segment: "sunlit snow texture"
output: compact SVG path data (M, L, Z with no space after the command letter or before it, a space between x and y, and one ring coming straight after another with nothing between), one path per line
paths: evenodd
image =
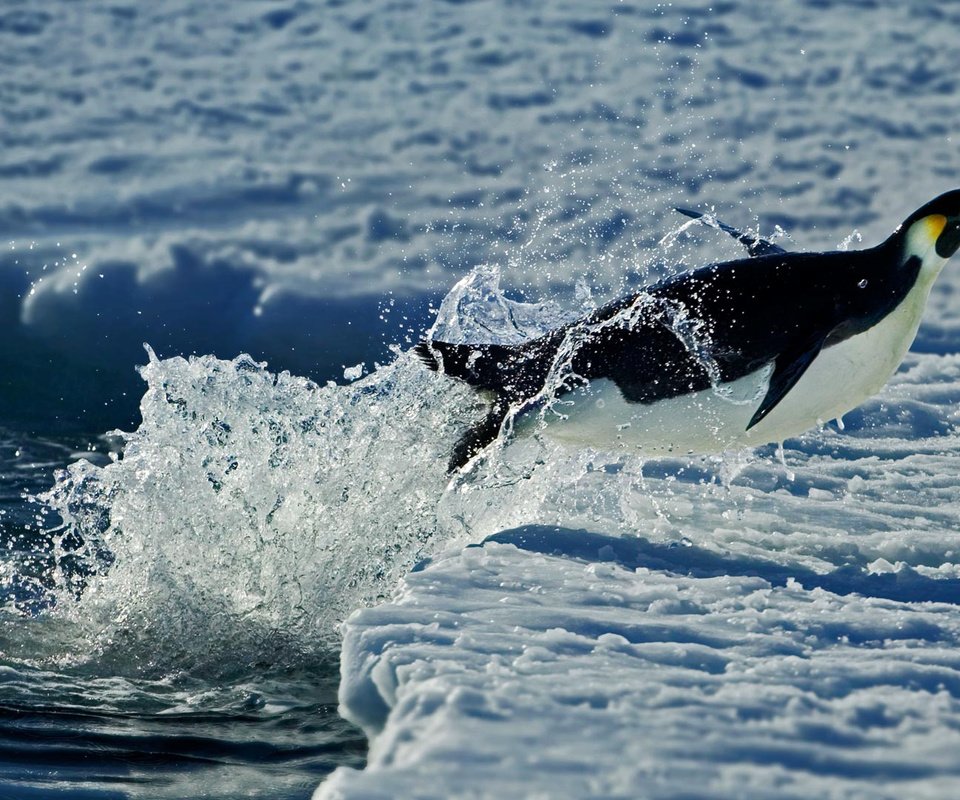
M710 481L712 471L647 465L649 477L634 480L631 496L623 470L584 471L564 488L580 501L569 526L530 525L499 532L479 547L451 551L407 577L392 603L356 613L345 627L341 697L344 711L374 739L366 772L341 769L318 791L316 798L460 797L829 798L948 798L960 787L960 549L956 484L960 439L953 430L960 391L960 360L925 357L898 378L881 399L851 417L847 433L826 432L806 438L786 453L794 482L772 457L731 467L741 470L729 486ZM603 486L612 480L644 510L603 503ZM609 535L626 513L633 514L635 536Z
M939 603L916 605L869 597L845 596L781 577L790 573L756 559L709 556L694 546L675 550L643 540L628 543L581 531L535 528L502 534L503 542L465 551L410 577L394 604L359 614L351 624L344 653L345 682L340 697L369 732L377 734L391 706L390 720L372 747L366 772L339 771L316 797L839 797L951 797L958 783L960 619L955 607ZM528 551L531 538L535 547L572 548L579 558Z

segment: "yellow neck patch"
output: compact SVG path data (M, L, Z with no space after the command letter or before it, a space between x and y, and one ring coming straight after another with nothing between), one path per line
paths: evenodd
M947 224L947 218L943 215L935 214L926 217L919 221L922 227L924 237L928 239L931 247L935 245L937 240Z
M924 258L934 249L937 241L947 224L947 219L944 215L932 214L913 223L907 233L907 253Z

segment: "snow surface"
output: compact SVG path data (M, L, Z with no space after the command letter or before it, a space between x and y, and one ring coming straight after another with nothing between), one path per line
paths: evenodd
M375 737L365 772L340 770L314 797L866 797L949 797L958 788L960 617L952 605L900 603L868 596L841 596L817 587L817 579L771 578L791 572L753 560L705 556L695 545L677 548L569 530L534 527L504 532L493 542L456 553L411 576L392 604L358 614L349 625L344 649L341 700L353 720ZM561 556L537 552L543 547L559 549Z
M526 289L529 300L564 299L580 279L604 297L692 256L675 248L665 254L652 248L677 222L672 205L712 207L736 224L783 225L806 249L831 248L857 228L868 244L880 240L909 211L957 182L950 159L960 58L955 47L960 11L954 5L917 0L879 6L869 0L804 0L785 9L776 3L507 2L336 0L326 2L49 0L40 8L13 1L0 9L0 231L0 331L11 350L0 352L3 369L30 370L30 403L0 402L5 418L103 415L102 429L118 424L102 405L135 414L140 343L148 340L161 355L247 352L274 367L325 380L349 365L384 357L386 344L415 337L428 318L427 306L478 263L504 265L505 285ZM733 252L714 243L703 256L714 259Z
M881 397L849 416L843 433L831 428L793 441L785 453L791 477L768 447L763 456L646 463L641 469L643 494L623 491L631 462L594 453L589 471L579 472L574 455L553 452L557 473L580 476L563 488L570 503L567 526L533 524L500 531L479 546L449 549L406 577L390 603L356 612L343 627L341 710L373 739L366 770L340 769L317 790L314 798L461 797L715 797L946 798L960 789L960 545L956 491L960 439L954 431L960 394L960 357L912 356ZM621 481L617 506L602 486ZM612 532L629 517L633 535Z

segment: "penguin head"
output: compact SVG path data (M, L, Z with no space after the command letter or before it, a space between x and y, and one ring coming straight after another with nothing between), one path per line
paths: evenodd
M905 258L918 257L923 265L940 266L960 248L960 190L954 190L943 194L929 202L909 216L894 234L894 238L902 239L905 249L904 254Z

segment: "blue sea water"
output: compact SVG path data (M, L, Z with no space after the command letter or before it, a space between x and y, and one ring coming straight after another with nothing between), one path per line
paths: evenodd
M367 375L418 338L449 287L479 264L497 264L513 296L575 309L684 264L736 254L735 244L707 237L672 247L660 239L678 227L671 206L715 207L734 223L785 232L805 250L879 239L916 206L957 183L955 118L960 12L949 3L808 0L785 7L740 3L511 2L507 0L308 2L11 2L0 5L0 580L5 596L0 638L0 797L305 797L334 766L363 764L365 739L336 714L337 654L331 627L307 631L305 618L327 618L324 596L301 592L296 614L284 615L289 576L269 540L251 544L231 518L206 505L226 553L218 580L241 587L252 562L272 565L257 576L260 595L220 625L220 602L209 578L211 531L178 540L163 520L189 530L197 497L174 492L137 511L178 548L136 574L145 583L110 583L116 555L161 548L153 538L97 543L76 533L102 512L104 532L117 525L108 491L87 509L69 489L83 478L58 473L80 459L104 468L122 456L124 436L143 424L145 341L161 357L245 354L322 386L358 364ZM957 350L960 322L951 300L960 282L948 275L937 289L915 350L941 354ZM273 436L280 404L293 403L302 418L312 390L299 386L243 413L250 430ZM90 627L70 608L91 587L109 597L115 618ZM153 627L128 614L142 592L164 618ZM178 373L156 367L151 388L174 401ZM273 615L252 633L243 626L252 609ZM191 387L215 367L192 361ZM293 538L305 517L295 515L278 526ZM168 427L164 446L177 450L176 430ZM274 515L250 500L251 515Z

